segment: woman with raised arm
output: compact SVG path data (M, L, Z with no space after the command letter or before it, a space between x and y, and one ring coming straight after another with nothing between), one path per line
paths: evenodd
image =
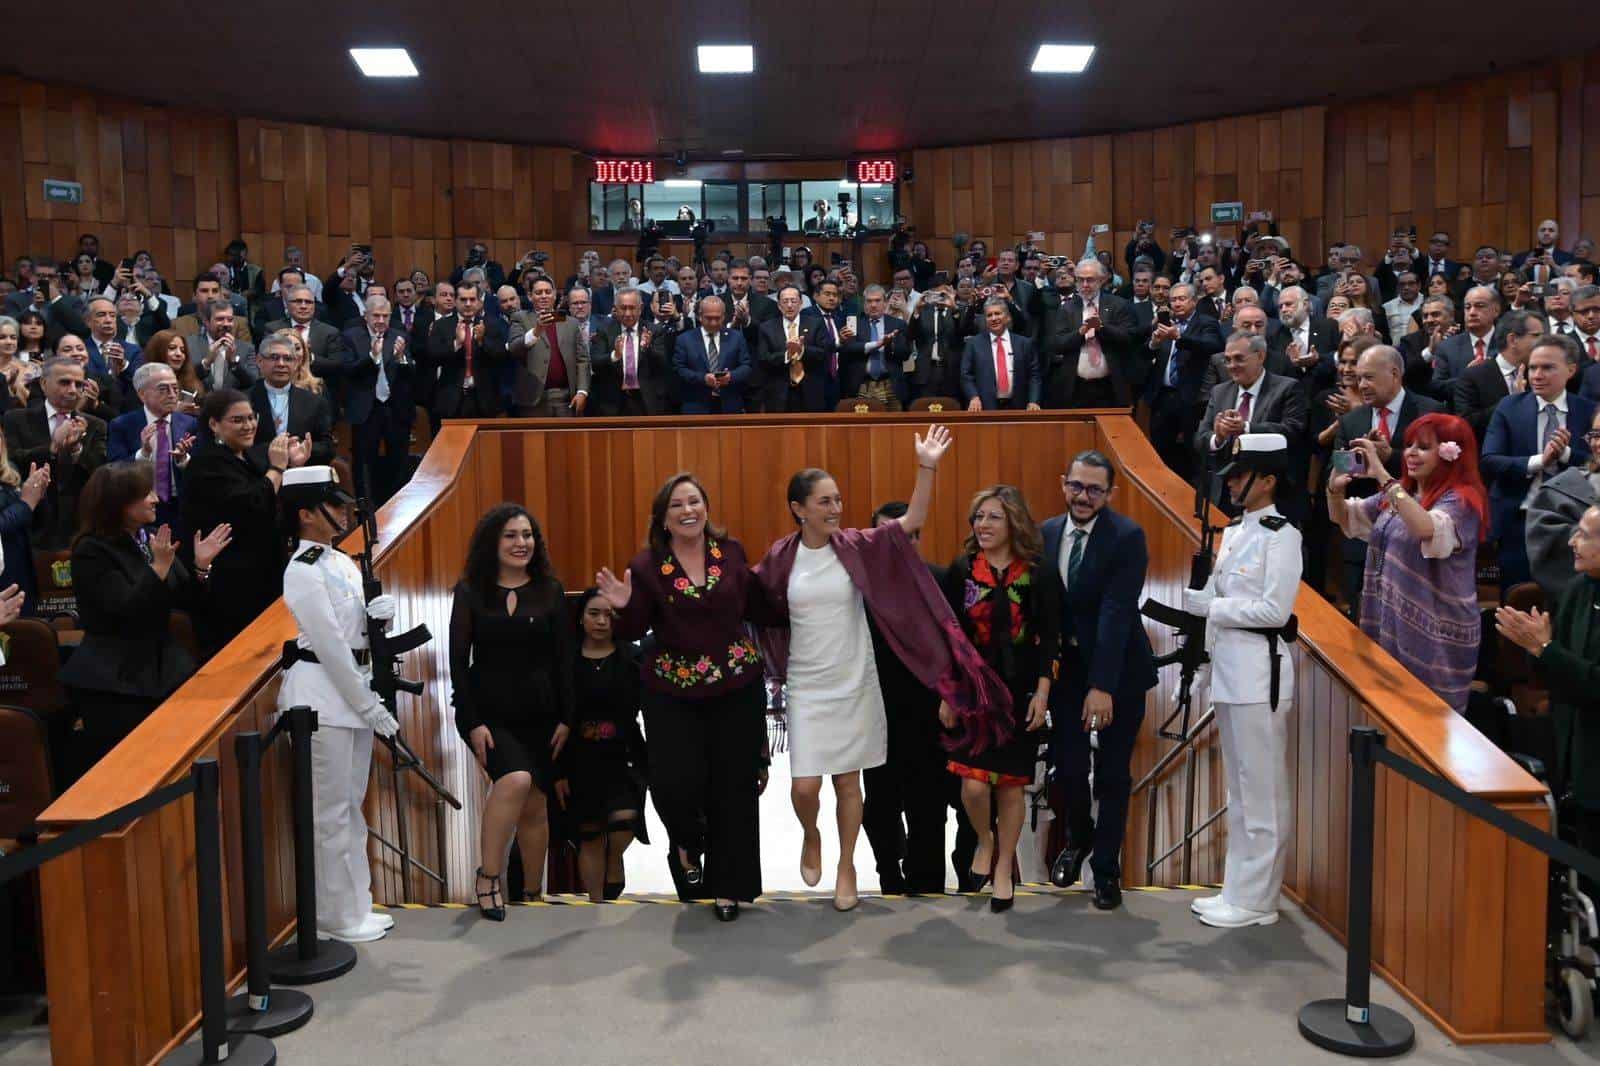
M758 808L766 740L762 660L745 622L781 623L767 605L740 544L710 522L710 499L695 475L685 472L669 478L654 497L645 545L620 580L607 568L596 574L596 588L617 613L615 639L635 640L652 631L656 645L641 659L650 789L692 895L703 888L715 901L716 918L727 923L738 918L740 901L753 901L761 892Z
M772 606L787 618L788 630L762 634L770 673L784 683L791 758L791 800L805 832L799 867L808 886L821 881L822 843L817 825L823 776L832 777L841 850L834 895L834 908L846 912L858 904L853 856L864 810L860 771L883 764L887 754L887 725L867 621L869 609L902 661L917 666L919 679L958 710L967 742L981 749L1002 739L1010 706L1003 686L967 640L910 539L926 521L937 465L952 441L948 429L936 425L914 439L918 476L906 515L870 529L842 529L843 500L837 484L827 472L811 467L792 476L788 492L789 510L799 529L774 544L757 570Z

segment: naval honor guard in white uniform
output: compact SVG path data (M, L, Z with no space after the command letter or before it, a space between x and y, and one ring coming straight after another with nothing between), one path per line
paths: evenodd
M1204 589L1184 591L1184 610L1207 618L1206 643L1210 658L1210 696L1220 736L1227 781L1227 847L1222 894L1195 900L1192 909L1200 922L1223 929L1276 923L1292 822L1291 786L1287 763L1288 723L1294 691L1293 647L1298 629L1293 613L1302 573L1301 533L1278 512L1273 499L1287 472L1288 445L1282 433L1241 434L1230 462L1219 471L1234 504L1242 508L1242 516L1224 530L1216 564Z
M393 736L399 727L372 687L367 634L368 618L383 622L395 617L394 598L382 595L367 604L357 563L332 546L351 526L354 500L339 487L330 466L305 466L285 471L279 494L283 528L294 540L284 579L284 599L299 628L299 638L285 646L285 668L278 698L279 711L304 704L316 711L318 727L311 736L318 923L320 933L349 943L380 940L394 924L393 917L372 911L366 824L361 810L369 779L374 735Z

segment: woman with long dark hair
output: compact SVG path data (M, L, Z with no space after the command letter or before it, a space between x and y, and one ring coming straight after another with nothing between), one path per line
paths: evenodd
M1452 414L1432 413L1417 418L1407 427L1404 440L1404 477L1390 477L1370 440L1356 438L1351 447L1365 454L1367 476L1377 479L1380 492L1359 500L1344 497L1352 475L1334 474L1326 492L1330 517L1348 536L1368 541L1359 617L1362 630L1456 710L1465 713L1470 684L1477 668L1481 628L1476 577L1476 551L1488 532L1487 494L1479 472L1477 440L1469 424Z
M817 885L822 873L822 841L817 826L823 777L832 779L840 846L834 907L845 912L858 904L853 857L863 815L862 770L882 765L887 757L887 722L867 618L869 610L903 662L917 664L918 679L962 711L963 722L982 727L985 707L1005 707L1003 688L964 638L910 539L923 526L931 500L935 471L951 440L947 428L935 425L914 439L918 478L905 515L869 529L842 529L843 496L829 473L812 467L793 475L787 501L798 531L776 542L757 569L771 605L788 617L787 639L763 633L768 672L784 682L791 769L791 801L803 828L800 874L807 885Z
M518 504L500 503L486 512L474 531L460 581L455 586L450 626L449 658L456 727L491 780L480 832L480 859L475 890L481 915L502 922L506 916L501 880L514 834L518 842L525 876L532 897L541 896L549 833L548 798L565 805L567 794L563 756L575 715L573 676L574 639L564 601L564 589L552 572L545 538L532 515Z
M697 478L687 471L667 479L653 499L645 549L633 558L621 581L607 568L597 573L596 584L605 600L619 612L615 634L626 641L654 633L655 646L641 663L649 753L649 786L691 893L703 885L721 922L738 918L740 901L752 901L761 891L758 800L766 739L763 673L760 654L744 623L781 624L762 594L741 544L710 522L710 499Z
M945 573L944 592L964 631L1011 693L1012 731L1008 742L984 749L965 743L954 749L947 767L961 779L962 803L979 838L970 874L979 885L992 879L991 911L1007 911L1014 902L1013 865L1025 815L1024 788L1033 781L1041 730L1045 727L1050 689L1057 676L1060 662L1061 578L1054 561L1041 559L1043 540L1019 489L1003 484L985 488L974 496L969 513L970 532L961 552ZM947 699L940 706L941 719L950 727L957 719Z
M278 492L286 469L304 465L310 453L310 439L278 435L267 447L267 467L263 470L249 452L258 432L257 417L246 395L226 386L207 395L201 408L201 422L207 438L194 447L185 470L181 495L183 526L193 531L227 524L236 532L235 546L213 574L210 621L203 634L204 649L213 653L239 633L282 593L285 547L278 529Z
M578 865L581 882L593 901L617 899L625 886L623 854L635 838L648 843L643 816L646 758L645 742L639 728L640 690L638 659L629 646L619 646L614 639L615 611L593 586L578 599L577 621L578 651L575 668L576 724L570 744L571 764L569 814L579 841Z
M73 543L71 565L84 639L60 673L82 726L77 762L79 774L105 755L196 670L193 656L168 634L169 617L173 609L197 610L209 599L207 584L215 561L231 541L232 530L225 522L194 536L192 569L177 557L178 545L166 525L149 535L146 528L155 522L158 501L151 464L126 460L101 466L89 478L79 500L79 529Z

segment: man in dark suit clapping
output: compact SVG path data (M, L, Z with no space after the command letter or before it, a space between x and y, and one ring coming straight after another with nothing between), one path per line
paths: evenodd
M385 298L371 297L367 302L363 325L348 330L344 337L356 360L350 371L346 414L353 431L354 475L358 498L370 494L375 505L387 500L407 479L410 437L416 411L410 386L415 364L404 336L390 328L391 306Z
M874 284L863 290L863 310L859 324L859 333L849 338L839 349L839 377L841 398L860 397L880 400L892 411L900 411L907 396L903 375L903 364L911 351L904 319L886 314L887 293L882 286Z
M1003 408L1039 410L1042 391L1042 372L1035 348L1027 337L1013 332L1009 301L999 296L991 296L983 302L985 332L968 338L963 351L960 375L963 398L969 411L992 410Z
M2 418L10 462L26 478L34 464L50 468L49 490L33 516L34 546L48 551L66 548L77 528L77 497L91 474L107 460L107 425L102 419L80 412L84 394L85 368L79 361L60 356L45 361L39 380L44 399L39 405L10 410Z
M257 362L262 376L247 392L251 407L257 413L259 429L251 453L263 468L268 465L268 448L272 440L286 434L298 440L309 437L312 443L308 462L314 465L329 465L334 457L331 405L325 393L319 394L293 384L295 350L289 339L268 337L258 350Z
M766 413L823 411L829 355L834 350L826 327L819 316L800 316L801 293L795 285L785 285L777 295L778 316L760 323L756 352L761 376L764 381L762 408Z
M675 335L669 330L652 331L641 324L643 297L636 288L629 286L616 291L608 322L595 336L590 352L592 413L599 416L645 416L670 413L670 343Z
M1200 413L1200 389L1210 357L1223 347L1217 320L1195 314L1195 292L1192 284L1173 284L1169 298L1170 314L1159 315L1149 345L1154 357L1145 393L1151 411L1150 438L1158 454L1174 472L1189 480L1193 469L1192 435Z
M452 309L434 319L430 334L428 349L430 366L437 370L433 412L434 419L497 417L502 411L495 379L500 365L507 358L507 321L503 317L488 319L484 314L482 289L475 283L464 282L459 286L450 288ZM445 290L448 283L439 283L435 293Z
M1053 344L1054 353L1047 392L1052 408L1132 407L1133 397L1128 354L1137 325L1126 301L1102 290L1109 274L1103 264L1092 258L1081 261L1074 270L1077 294L1062 302Z
M1145 694L1157 681L1152 652L1138 609L1149 559L1145 536L1138 524L1108 508L1116 474L1109 460L1100 452L1086 451L1075 457L1061 481L1068 511L1043 523L1044 552L1040 563L1058 567L1065 587L1062 603L1062 679L1050 692L1057 776L1066 793L1068 844L1052 866L1052 882L1062 887L1075 883L1086 858L1093 874L1093 904L1101 910L1115 909L1121 902L1119 857L1132 782L1130 763L1145 711ZM1098 801L1098 818L1091 817L1091 800ZM1093 791L1090 787L1090 759L1094 760Z
M1260 335L1240 332L1229 337L1223 357L1228 380L1216 385L1211 391L1207 407L1196 432L1194 446L1202 462L1227 451L1238 436L1245 433L1276 433L1284 436L1289 444L1287 484L1300 488L1305 487L1308 458L1305 438L1308 417L1304 394L1295 381L1266 371L1268 344ZM1302 490L1281 492L1285 516L1298 526L1307 521L1306 496ZM1225 512L1236 516L1239 512L1219 483L1214 493L1208 484L1208 494Z

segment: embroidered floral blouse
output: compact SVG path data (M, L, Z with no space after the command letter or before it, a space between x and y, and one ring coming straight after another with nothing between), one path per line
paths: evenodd
M696 586L674 556L647 549L631 561L633 595L617 621L618 640L641 639L648 630L656 639L641 661L641 680L650 689L688 699L708 698L763 680L761 656L745 623L784 625L784 619L772 609L752 573L742 547L736 540L708 540L705 583Z

